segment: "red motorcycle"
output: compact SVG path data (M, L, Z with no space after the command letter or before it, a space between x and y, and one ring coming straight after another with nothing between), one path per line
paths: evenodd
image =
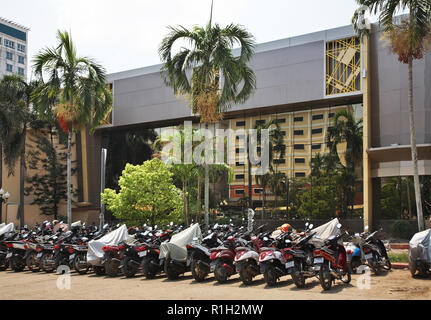
M324 290L330 290L332 286L332 282L335 282L336 279L340 280L344 283L350 283L351 279L351 275L350 268L348 267L346 250L343 245L338 242L347 232L334 236L332 236L325 241L323 247L316 249L313 253L315 270L319 270L319 278L321 285ZM337 224L337 228L341 228L341 224Z
M104 257L102 263L103 266L105 271L108 276L113 277L117 276L120 270L119 266L120 266L121 262L120 257L120 249L122 249L118 246L104 246L102 249L104 253Z

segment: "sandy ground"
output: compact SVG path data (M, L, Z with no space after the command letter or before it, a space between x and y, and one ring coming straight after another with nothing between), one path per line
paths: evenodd
M111 299L165 299L169 300L186 299L201 299L205 300L218 299L224 300L247 299L281 300L290 299L349 299L353 300L360 299L431 299L431 279L412 278L409 272L404 270L394 270L384 275L378 276L371 275L370 282L370 289L359 289L358 285L361 275L353 275L351 283L347 285L338 280L330 291L324 293L317 278L307 279L306 289L297 289L289 276L283 277L276 287L267 287L261 275L256 277L253 286L244 286L236 274L226 284L220 285L211 276L206 282L196 283L189 272L176 281L170 281L164 277L148 280L141 276L128 279L122 276L111 278L90 273L86 275L81 275L71 272L70 277L71 289L59 290L57 284L57 274L35 273L28 271L17 273L8 270L0 273L0 299Z

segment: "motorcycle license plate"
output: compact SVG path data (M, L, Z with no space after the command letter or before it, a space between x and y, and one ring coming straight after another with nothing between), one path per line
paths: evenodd
M75 254L73 254L69 256L69 260L73 260L75 258Z
M315 258L314 260L314 264L320 264L324 262L324 258L322 257L318 257L320 258Z
M145 257L147 255L147 251L141 251L143 252L139 252L139 257Z
M35 256L38 258L41 258L43 254L44 253L39 253Z
M9 253L6 255L6 259L10 259L8 258L12 257L13 253Z
M210 272L214 272L215 268L215 265L211 265L210 268Z
M288 269L294 267L294 261L289 261L288 262L287 261L285 265L286 269Z
M365 256L365 260L369 260L373 258L373 256L371 252L370 254L366 254Z

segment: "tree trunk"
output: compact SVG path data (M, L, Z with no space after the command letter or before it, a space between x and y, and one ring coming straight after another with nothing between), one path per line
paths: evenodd
M68 133L68 140L67 161L67 221L69 225L70 226L72 222L72 201L71 196L72 198L71 191L71 154L72 134L72 126L70 125Z
M410 184L410 177L408 176L406 177L407 191L407 199L408 203L409 217L411 220L412 216L412 206L411 201Z
M204 190L204 197L205 215L205 231L209 230L209 166L207 162L205 161L204 165L205 167L205 171ZM208 129L208 125L206 122L205 127L207 131Z
M266 195L265 186L263 186L263 191L262 189L263 194L262 209L262 218L265 214L265 207Z
M201 177L202 176L198 175L197 188L197 204L196 219L196 223L199 223L199 219L201 207Z
M411 149L413 165L414 177L414 183L417 212L418 230L423 232L424 228L424 224L422 206L421 194L419 177L418 170L418 161L416 143L415 129L413 107L413 59L412 55L409 56L408 69L409 88L408 93L409 114L410 126L410 131Z
M183 180L182 183L183 187L182 189L183 193L183 197L184 215L184 219L186 227L188 227L187 207L186 187L185 180Z
M248 151L247 156L248 154L247 160L248 158L248 207L252 209L253 207L252 188L252 171L250 158L249 151ZM249 149L249 145L247 145L247 150L250 150Z
M23 137L23 148L21 152L20 165L20 190L19 215L20 225L21 229L25 224L24 213L24 205L25 207L24 198L24 194L25 172L26 167L25 158L25 154L26 132L26 124L24 124Z

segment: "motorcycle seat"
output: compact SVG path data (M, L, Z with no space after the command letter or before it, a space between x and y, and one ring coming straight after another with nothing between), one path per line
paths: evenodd
M264 247L260 248L259 252L270 251L275 251L276 249L275 248L267 247Z

